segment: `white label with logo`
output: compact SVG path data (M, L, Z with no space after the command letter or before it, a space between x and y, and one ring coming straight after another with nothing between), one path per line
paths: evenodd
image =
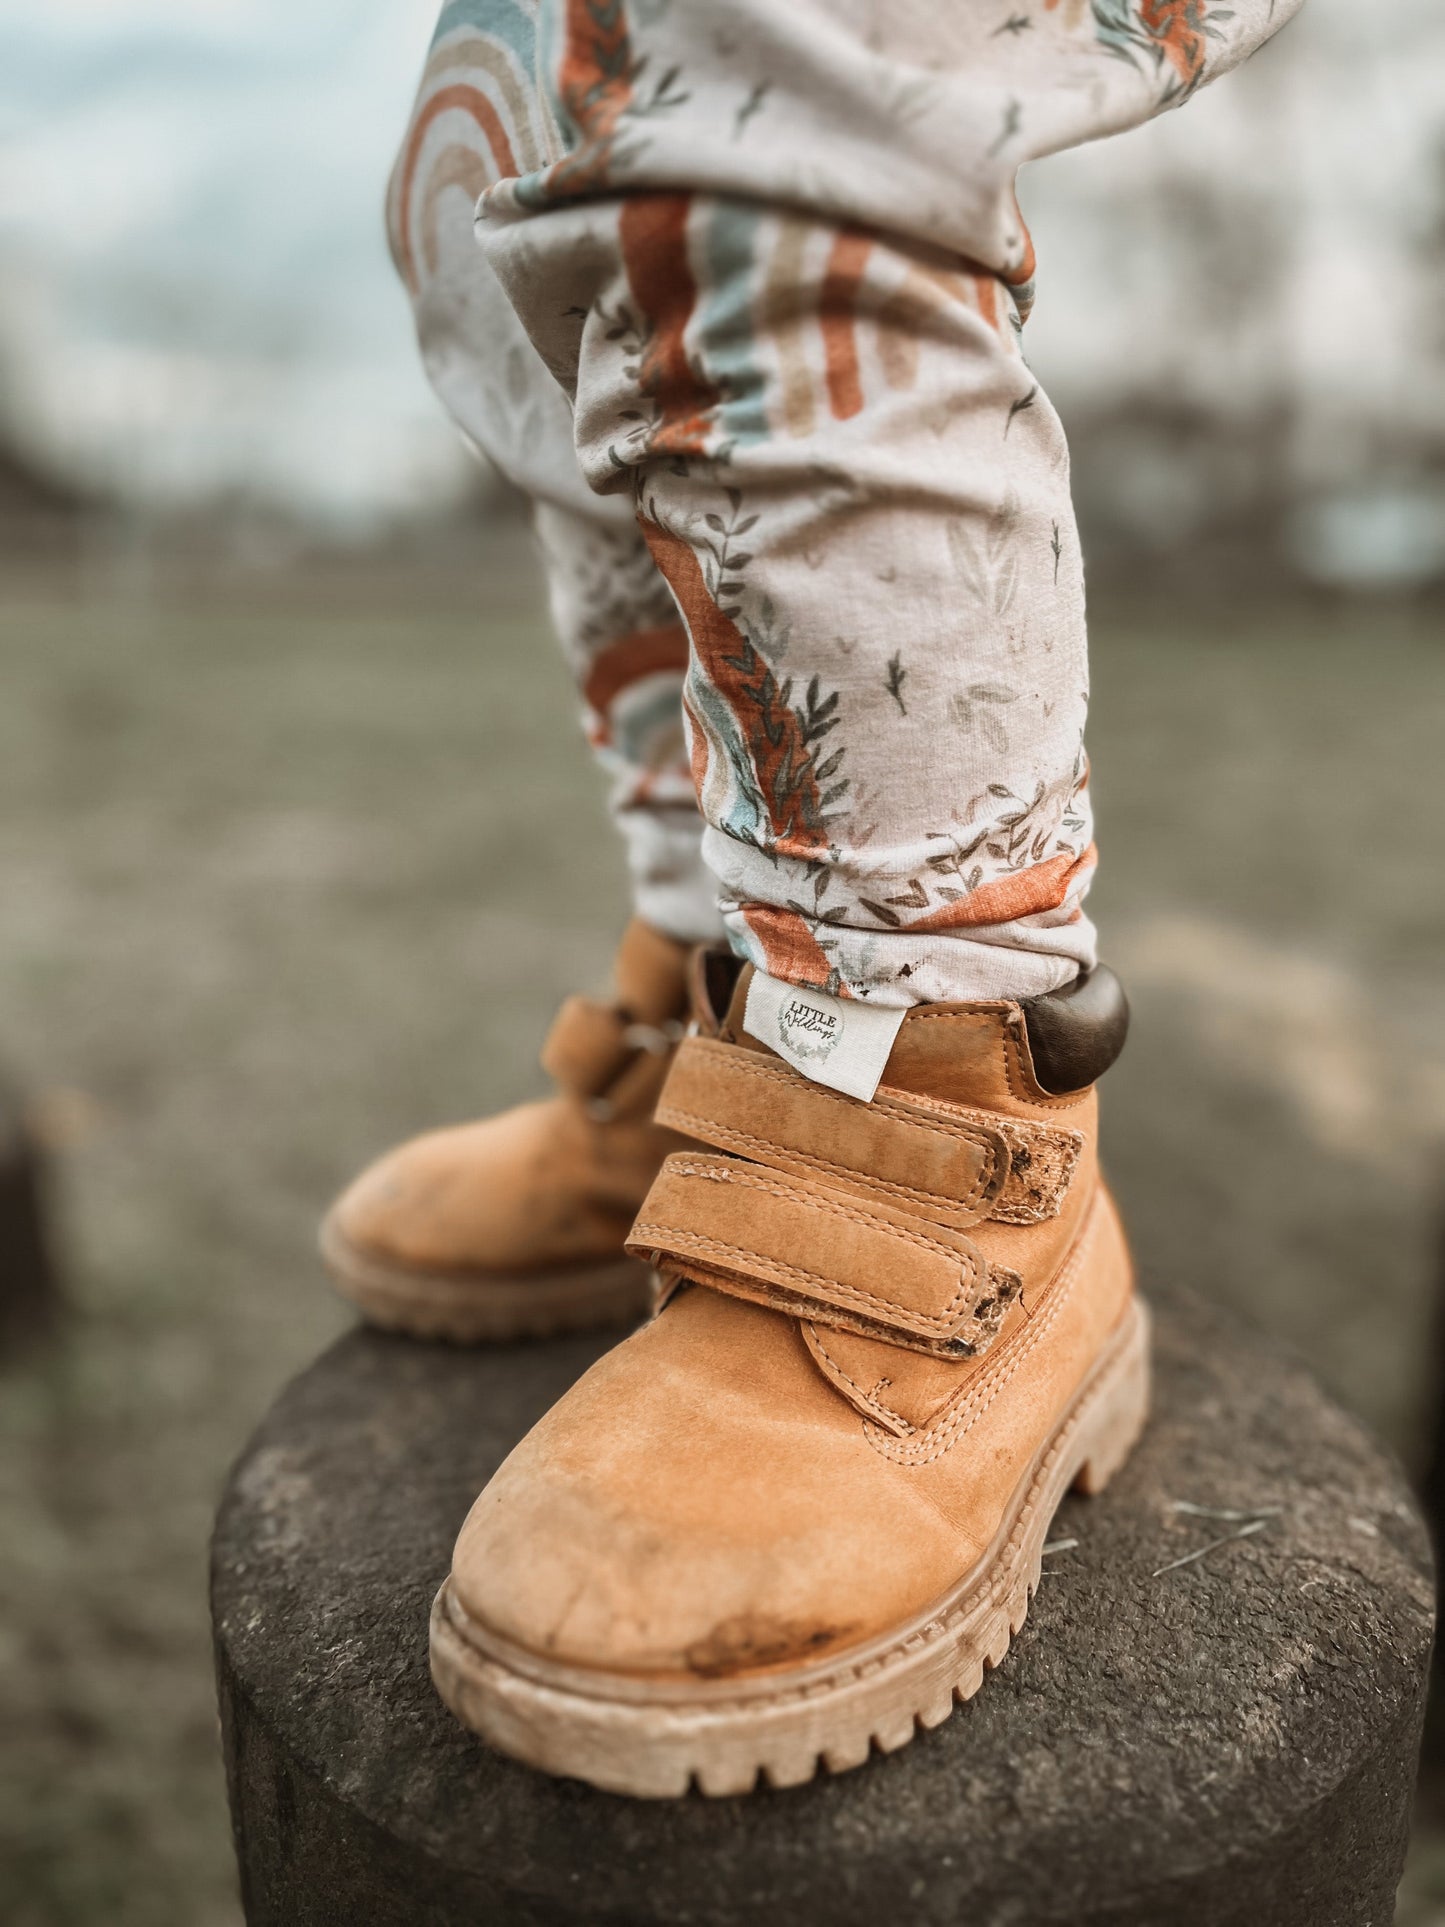
M867 1102L873 1099L906 1009L886 1008L784 983L755 970L746 999L744 1027L747 1033L775 1050L804 1077Z

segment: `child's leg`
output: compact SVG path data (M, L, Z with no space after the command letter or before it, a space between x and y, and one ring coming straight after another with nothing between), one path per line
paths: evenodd
M733 946L778 975L889 1003L1041 993L1068 981L1095 953L1082 905L1095 862L1083 740L1087 687L1083 582L1063 432L1019 345L1032 290L1033 255L1013 191L1020 161L1144 119L1244 52L1292 11L1292 0L1241 0L1217 12L1200 0L1051 0L1023 8L736 1L723 17L703 0L627 8L613 0L543 5L540 78L568 152L484 195L477 225L491 264L542 357L575 396L575 436L588 482L606 498L627 497L684 615L693 649L686 704L708 863L719 879Z
M701 829L681 729L680 689L687 658L686 635L625 498L597 496L578 471L569 401L528 338L475 241L472 212L477 196L506 172L539 164L562 150L533 83L532 37L511 31L522 16L515 7L498 7L494 32L470 24L475 8L447 9L432 48L387 199L392 255L411 295L424 365L437 392L463 432L529 500L546 571L552 615L583 698L588 736L611 779L611 806L627 847L637 914L654 928L688 943L717 935L716 884L700 862Z
M561 161L490 190L480 212L488 256L535 345L576 396L576 440L592 487L630 500L689 629L687 706L696 779L733 945L790 987L722 958L697 980L693 1031L678 1047L655 1117L696 1142L665 1159L626 1244L664 1280L657 1316L578 1381L505 1460L464 1525L431 1627L432 1678L463 1720L532 1764L644 1795L789 1786L895 1748L976 1690L1024 1621L1054 1507L1070 1483L1097 1493L1126 1457L1148 1411L1148 1334L1118 1218L1098 1169L1096 1083L1122 1045L1127 1012L1112 973L1097 968L1082 902L1093 862L1082 733L1086 699L1083 587L1061 427L1019 351L1033 262L1012 189L1020 160L1145 117L1267 31L1268 0L836 0L542 0L541 70L569 139ZM824 984L889 1011L791 988Z

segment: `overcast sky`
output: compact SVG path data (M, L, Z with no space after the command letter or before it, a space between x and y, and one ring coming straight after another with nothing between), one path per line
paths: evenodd
M381 200L439 0L0 0L0 415L58 463L155 498L245 486L313 513L353 523L432 501L456 486L468 463L424 385L382 235ZM1440 0L1309 0L1298 20L1246 70L1141 133L1047 163L1024 179L1024 203L1040 244L1040 301L1027 338L1031 360L1066 410L1158 393L1226 414L1294 395L1301 486L1343 492L1397 432L1445 434L1440 318L1445 287L1445 7Z
M464 460L417 370L406 307L384 248L381 196L434 21L434 0L14 0L0 3L0 400L24 432L74 466L150 491L185 493L241 479L342 518L395 507L443 487Z

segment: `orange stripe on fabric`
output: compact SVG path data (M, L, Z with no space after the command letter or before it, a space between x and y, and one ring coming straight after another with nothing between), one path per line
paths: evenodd
M686 194L642 194L626 197L618 220L624 266L634 294L654 327L639 362L639 385L658 405L660 420L647 439L649 453L703 453L709 415L721 401L720 391L697 373L686 351L685 330L695 308L697 288L687 250L687 224L692 198Z
M709 754L707 739L691 706L684 693L682 706L688 726L691 777L699 808L703 807L703 799L708 770Z
M1097 864L1097 848L1092 844L1079 857L1066 853L976 888L966 897L905 926L907 936L998 924L1060 908L1082 877Z
M808 987L822 988L828 985L833 968L803 918L795 911L764 905L749 904L742 906L743 918L763 948L768 974L778 979ZM845 985L840 985L838 993L846 998L849 994Z
M468 34L456 39L449 36L429 57L424 70L423 89L431 88L445 73L459 71L476 75L479 70L498 87L510 125L514 149L523 171L539 166L544 157L539 147L535 102L528 90L524 90L515 67L506 50L483 34Z
M411 289L418 287L411 238L411 196L422 144L430 127L440 115L455 108L466 112L483 131L501 179L513 176L518 172L506 131L490 100L475 87L459 83L441 89L429 99L414 122L408 139L398 191L398 239L402 271Z
M848 419L862 411L863 401L856 332L857 297L872 244L871 238L855 230L840 229L832 246L821 290L820 323L824 346L826 384L831 412L836 420Z
M808 749L795 713L781 697L767 665L713 600L694 552L682 538L644 518L638 520L657 567L673 591L686 622L701 673L730 708L744 740L775 839L773 849L777 854L807 858L826 850L829 838L821 825L821 801Z
M647 676L671 671L684 672L688 662L687 634L679 622L629 633L602 648L590 664L582 687L585 700L594 711L604 715L622 690Z

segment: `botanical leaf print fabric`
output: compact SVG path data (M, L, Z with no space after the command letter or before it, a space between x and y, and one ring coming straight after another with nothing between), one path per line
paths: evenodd
M444 10L390 198L391 233L433 379L464 427L535 500L556 615L632 853L640 913L681 935L704 935L699 848L732 945L776 976L887 1004L1038 993L1068 981L1095 953L1083 902L1095 864L1083 736L1087 696L1083 582L1062 427L1022 353L1035 261L1013 186L1022 161L1146 120L1241 59L1294 12L1296 0L729 0L454 0Z

